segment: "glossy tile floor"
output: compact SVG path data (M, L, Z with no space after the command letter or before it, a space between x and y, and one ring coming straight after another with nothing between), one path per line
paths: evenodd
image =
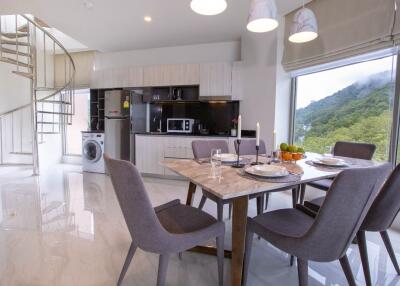
M104 175L82 173L80 166L58 165L42 172L41 177L32 177L30 168L25 167L0 167L0 285L115 285L130 243L130 237L114 194L109 178ZM248 285L297 285L297 267L290 267L287 255L274 248L264 241L255 239ZM217 265L215 257L192 253L184 253L182 261L176 256L172 256L167 274L167 285L217 285ZM368 234L370 259L374 285L400 285L400 277L397 276L378 234ZM139 250L136 254L122 285L155 285L158 259L157 255L143 252ZM145 178L145 183L152 201L155 206L176 198L185 199L187 183L180 181ZM309 271L310 285L348 285L337 261L332 263L311 263ZM349 252L352 268L359 285L365 284L357 248L352 246ZM270 208L290 207L291 198L289 193L272 194ZM392 242L400 260L400 234L391 231ZM205 210L215 215L216 211L214 202L207 202ZM230 262L226 259L225 276L225 285L229 285L229 272ZM227 229L226 244L230 247L230 221L226 220ZM255 215L255 203L250 201L250 215ZM199 191L196 196L195 205L199 202L200 196Z

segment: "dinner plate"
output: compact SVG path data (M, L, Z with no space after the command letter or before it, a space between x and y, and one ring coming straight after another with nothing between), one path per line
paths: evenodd
M220 153L222 154L217 154L213 156L214 159L219 160L222 162L233 162L237 161L237 156L236 154L228 153ZM243 160L241 159L243 158L239 157L239 161Z
M329 166L338 167L348 166L348 162L347 164L344 160L338 158L328 157L322 157L324 158L319 158L315 160L313 160L313 163L317 163L316 164Z
M253 165L255 166L250 166L244 169L246 173L257 176L264 177L283 177L289 175L288 171L285 167L273 165Z

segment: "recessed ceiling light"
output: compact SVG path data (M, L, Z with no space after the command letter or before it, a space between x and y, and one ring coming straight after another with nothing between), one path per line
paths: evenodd
M153 19L149 16L145 16L144 19L145 22L151 22L152 20Z

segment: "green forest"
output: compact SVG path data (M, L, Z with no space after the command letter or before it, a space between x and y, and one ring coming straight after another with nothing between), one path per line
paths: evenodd
M304 147L306 151L321 153L327 153L328 146L332 146L338 141L366 142L375 144L377 148L374 159L379 160L387 160L392 118L392 104L394 92L394 84L390 81L391 77L389 72L384 72L372 76L366 80L357 82L333 94L318 101L313 102L306 107L296 110L295 125L295 144Z

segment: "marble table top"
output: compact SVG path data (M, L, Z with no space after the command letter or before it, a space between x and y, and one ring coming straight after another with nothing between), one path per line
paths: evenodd
M223 165L221 178L211 178L211 163L200 163L192 159L168 159L162 162L165 167L187 179L193 183L201 187L205 190L222 199L230 199L263 192L271 192L313 181L334 177L344 169L326 168L322 166L313 166L306 163L308 161L322 156L314 153L307 153L307 158L293 163L282 163L289 171L297 174L301 174L301 179L295 182L281 183L275 183L257 180L240 175L241 170ZM368 167L377 165L379 163L372 161L341 157L336 157L344 159L349 164L349 168L353 167ZM259 161L266 162L271 159L259 156ZM244 156L254 161L254 156Z

